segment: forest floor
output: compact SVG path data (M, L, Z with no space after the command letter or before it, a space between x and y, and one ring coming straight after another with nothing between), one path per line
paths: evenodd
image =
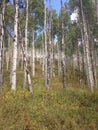
M44 81L44 77L41 72L40 66L36 66L36 74L34 78L32 78L33 82L34 95L33 93L33 95L29 93L28 88L23 89L22 85L23 83L23 74L22 70L19 69L17 72L17 90L15 93L10 91L9 78L9 71L4 70L4 78L3 91L1 95L0 96L0 130L98 130L98 91L96 91L92 94L89 90L89 89L84 86L80 86L78 82L77 83L77 78L72 79L72 74L69 79L68 81L67 79L67 86L66 90L63 90L62 86L61 77L56 76L56 77L52 79L51 86L50 90L47 91L45 88Z

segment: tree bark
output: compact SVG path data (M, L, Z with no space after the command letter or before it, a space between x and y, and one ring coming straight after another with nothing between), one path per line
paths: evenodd
M27 48L28 44L28 0L26 0L26 19L25 32L25 51L27 57L27 50L28 46ZM24 71L24 81L23 85L25 88L26 84L26 80L27 82L26 76L27 78L26 74L26 70L25 70ZM25 69L25 66L24 68Z
M43 55L42 60L42 71L44 75L45 73L45 50L44 37L44 32L42 32L42 57Z
M47 29L46 25L47 27L46 22L46 0L44 0L44 7L45 5L44 10L44 31L45 45L45 85L47 89L49 89L47 83L48 78L47 71L48 73L47 66L47 55L48 57L47 52Z
M95 0L96 6L96 21L98 25L98 0Z
M58 66L58 76L60 76L61 72L61 57L60 53L61 55L59 44L57 41L57 54Z
M25 70L24 68L28 81L28 82L30 93L33 93L32 83L30 74L28 65L27 58L25 50L25 46L24 46L22 33L20 28L19 27L19 32L20 44L23 56L24 64Z
M15 91L16 89L16 71L17 57L17 51L18 37L18 13L19 7L18 3L19 5L19 0L15 0L15 12L14 25L14 41L13 45L14 43L13 47L13 51L12 64L12 80L11 89Z
M94 83L93 74L91 60L90 52L89 41L88 33L87 24L85 16L83 9L83 7L82 0L80 0L81 8L82 19L83 25L84 36L84 40L83 44L84 42L84 47L86 55L86 57L87 63L86 61L87 65L87 71L88 75L87 73L89 80L88 86L89 85L92 92L93 92Z
M48 38L49 38L47 44L48 42L47 51L47 84L46 82L47 86L48 90L50 87L50 67L51 61L50 63L51 57L50 58L51 53L50 55L51 51L51 0L50 0L50 4L49 7L50 5L49 10L49 25Z
M62 74L63 87L65 90L66 86L66 77L65 64L65 47L64 43L65 45L64 38L64 22L63 13L63 9L62 0L61 1L61 22L62 26L61 29L62 27L62 32L61 45L61 56L62 60L61 60Z
M1 29L0 42L0 92L2 92L2 88L3 76L3 53L4 49L3 51L4 47L4 20L5 6L5 0L3 1L1 7L2 5L1 9L2 7L2 11L0 15L0 22L1 20L0 25Z
M34 38L34 29L32 27L32 42L31 55L32 59L31 57L32 61L31 60L32 64L31 62L32 65L32 76L35 76L35 51Z

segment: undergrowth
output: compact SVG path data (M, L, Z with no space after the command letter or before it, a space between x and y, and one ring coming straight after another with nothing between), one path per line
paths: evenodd
M92 94L88 89L80 87L79 85L80 84L75 81L73 85L71 82L68 82L66 90L63 90L61 82L61 77L55 77L51 83L51 87L49 91L46 90L44 84L44 76L40 74L39 76L39 71L35 74L37 75L33 78L33 85L34 93L33 95L29 93L28 88L23 88L22 84L23 78L23 74L21 70L18 70L17 75L18 73L17 80L17 90L15 93L10 91L9 76L9 71L4 71L5 76L4 78L3 91L1 95L0 96L0 130L98 130L98 91L97 91Z

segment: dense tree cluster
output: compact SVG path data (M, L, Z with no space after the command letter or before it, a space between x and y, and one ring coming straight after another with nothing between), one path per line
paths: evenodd
M98 29L97 31L98 23L98 0L70 0L64 3L60 0L61 8L59 14L52 7L52 0L49 0L49 8L47 8L47 0L15 0L11 1L7 0L1 0L0 3L0 91L2 91L3 75L3 70L5 66L10 70L10 84L12 90L16 90L17 82L16 84L17 74L17 68L21 66L21 69L23 69L24 75L24 81L23 85L25 88L27 80L30 92L33 93L33 88L32 79L36 74L35 68L37 59L42 68L42 72L45 77L45 84L47 89L50 89L51 83L51 79L58 75L58 76L62 75L62 81L64 90L67 86L66 80L68 77L69 70L71 70L78 73L78 82L86 84L91 90L93 92L95 87L98 87L97 79L98 75L97 69L98 59L97 57L98 53ZM56 73L56 68L58 69L58 73ZM74 77L76 74L74 72Z

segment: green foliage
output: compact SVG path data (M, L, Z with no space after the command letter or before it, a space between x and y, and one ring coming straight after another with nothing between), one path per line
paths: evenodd
M42 35L40 35L36 38L35 47L38 48L42 48L42 44L45 44L43 43L42 42Z
M8 4L6 7L5 12L5 24L6 26L10 26L12 28L14 24L14 15L15 11L14 10L14 6L12 4Z
M61 88L59 88L55 90L46 91L43 87L37 86L37 88L34 88L34 95L32 95L26 90L19 90L15 93L9 92L3 93L0 98L0 106L1 104L0 111L0 129L9 130L17 130L15 129L22 130L50 130L79 130L77 129L84 130L93 130L91 129L97 130L98 128L97 121L98 123L98 100L97 102L98 97L98 93L92 94L86 90L82 89L73 88L73 90L70 86L65 93L63 92Z
M46 90L44 84L44 77L41 72L41 68L37 63L36 65L36 75L33 79L33 81L34 95L30 94L26 87L24 90L22 87L21 81L23 81L23 72L18 67L17 76L17 90L15 93L10 91L9 78L9 71L4 71L4 77L3 92L0 96L0 130L52 130L97 130L98 128L98 124L97 126L98 120L98 91L92 94L88 89L84 88L79 88L79 84L77 84L77 82L76 77L72 77L72 72L70 76L70 81L68 80L67 90L63 92L61 81L61 76L59 77L56 76L53 80L52 78L51 89L48 91ZM73 82L72 83L71 79L74 78Z
M59 25L59 20L56 10L52 10L52 36L54 39L55 35L59 34L58 33Z
M39 30L42 26L43 27L44 11L44 4L43 0L38 1L40 0L38 0L34 1L36 0L31 0L33 1L30 0L30 5L29 8L30 6L29 11L31 15L34 20L34 24L33 22L34 25L32 26L37 26L37 30L39 27Z

